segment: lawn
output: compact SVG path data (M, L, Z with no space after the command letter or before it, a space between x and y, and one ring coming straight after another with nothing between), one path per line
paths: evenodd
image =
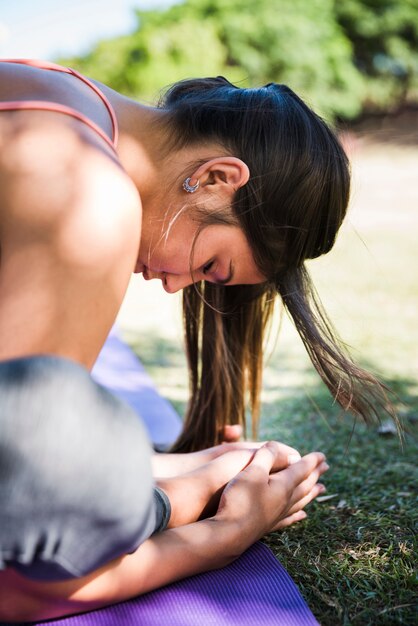
M269 536L266 541L297 583L322 626L415 624L417 613L417 576L414 572L414 524L416 532L416 511L418 440L418 252L418 147L371 142L357 138L351 145L354 184L350 214L334 250L328 255L309 264L323 303L341 336L351 346L354 359L378 374L397 394L396 405L407 430L402 447L395 434L380 435L375 427L366 428L338 410L314 371L290 323L285 322L276 345L271 342L265 373L260 437L282 440L295 446L303 453L315 449L324 450L331 466L325 480L329 499L310 505L307 520L283 532ZM146 285L137 277L132 284L119 320L126 337L135 348L163 394L182 412L187 398L187 377L181 343L179 299L164 293L159 283Z

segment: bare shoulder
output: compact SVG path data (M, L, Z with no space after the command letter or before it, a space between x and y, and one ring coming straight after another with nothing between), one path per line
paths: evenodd
M0 225L2 250L9 242L28 241L35 239L55 240L61 254L79 256L88 250L89 258L99 257L106 251L107 256L126 244L125 237L132 241L140 237L141 209L140 198L132 182L111 152L99 143L89 129L85 129L76 121L63 119L55 113L41 111L28 114L3 113L0 117Z

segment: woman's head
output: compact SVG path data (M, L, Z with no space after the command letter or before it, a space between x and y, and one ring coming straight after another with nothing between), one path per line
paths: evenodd
M250 245L259 270L270 282L278 285L286 271L300 267L304 260L316 257L330 250L345 215L348 202L350 181L348 160L336 137L323 121L286 86L273 84L257 89L241 89L220 78L181 81L169 89L159 106L165 109L173 143L179 148L194 146L217 145L248 167L250 175L238 185L230 206L224 208L236 218ZM218 217L209 211L202 219L204 223L212 223ZM190 175L199 170L199 164L191 165Z
M245 425L246 393L250 395L253 418L256 423L259 404L264 333L272 316L274 295L279 294L298 331L314 365L336 400L345 408L366 418L378 415L378 406L388 409L383 387L372 375L356 366L346 353L321 306L303 262L330 251L346 213L349 198L350 178L348 159L334 133L290 88L272 83L258 89L238 89L223 77L179 82L169 89L160 103L168 128L170 149L196 148L195 154L217 146L222 156L229 156L244 164L249 170L249 179L237 186L226 206L200 211L200 234L210 224L215 224L224 218L238 224L248 242L255 264L264 280L263 284L220 288L205 281L199 283L204 297L192 286L183 291L185 325L191 383L191 398L184 433L175 446L177 450L193 449L221 441L224 424L240 422ZM192 185L197 182L195 175L209 160L197 158L184 173Z

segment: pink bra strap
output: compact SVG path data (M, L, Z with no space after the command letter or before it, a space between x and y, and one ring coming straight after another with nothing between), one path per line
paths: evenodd
M33 110L39 110L63 113L76 119L77 119L87 125L103 138L113 151L115 151L115 145L106 133L93 121L81 113L70 107L57 103L45 101L34 101L14 101L0 102L0 111Z
M1 59L2 62L21 64L27 65L43 69L48 69L62 72L73 75L89 86L102 100L108 111L111 119L113 135L113 148L116 148L118 141L118 125L116 115L112 106L109 101L100 89L91 81L75 70L58 65L50 62L31 59ZM96 130L101 136L106 138L109 144L109 139L102 129L99 128L95 123L85 116L69 107L57 104L55 109L43 107L44 110L59 111L77 118L86 123ZM49 106L54 103L43 103ZM30 106L24 107L18 108L34 108ZM1 107L0 110L8 110ZM32 102L28 100L28 104Z

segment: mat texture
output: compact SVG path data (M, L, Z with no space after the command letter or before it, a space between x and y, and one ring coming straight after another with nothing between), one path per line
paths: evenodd
M267 547L258 542L236 561L223 569L201 574L168 586L135 599L85 614L46 622L51 626L117 626L121 625L150 626L319 626L317 622L303 600L295 584Z

